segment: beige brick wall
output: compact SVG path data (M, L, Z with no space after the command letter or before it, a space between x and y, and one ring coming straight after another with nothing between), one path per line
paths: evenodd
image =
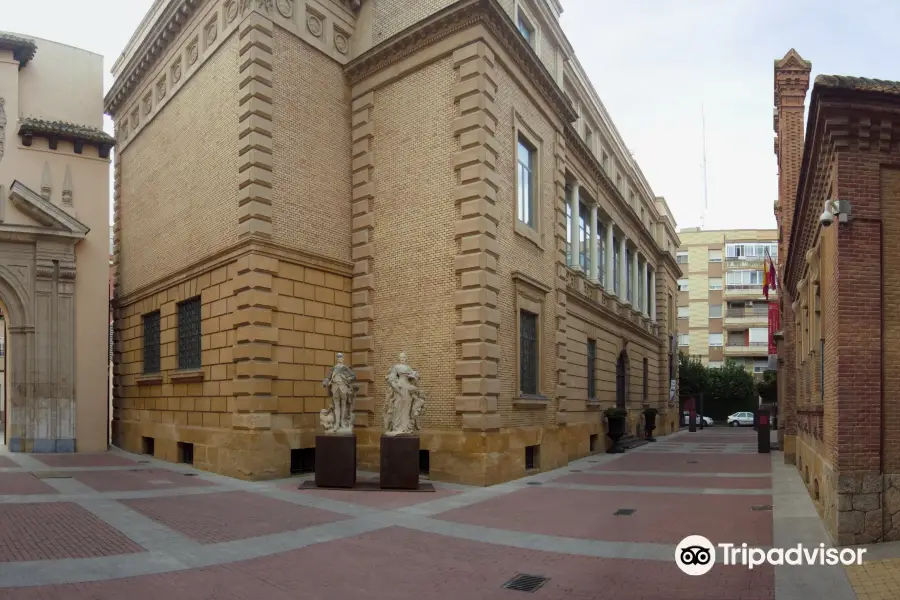
M373 3L372 22L372 41L374 46L435 13L455 3L457 0L421 0L414 2L407 0L369 0ZM511 15L514 14L515 0L499 0L499 4Z
M350 133L349 100L341 66L290 33L276 26L274 30L273 99L273 146L272 235L277 243L343 261L350 261Z
M374 168L376 186L374 248L374 321L375 351L373 396L376 406L375 425L380 427L385 393L384 378L401 351L405 351L412 367L418 369L429 395L425 423L427 428L457 428L460 422L455 410L454 364L457 357L453 342L456 321L452 291L457 287L452 263L456 247L453 227L457 212L453 197L454 174L448 158L453 150L452 117L454 109L451 90L454 74L450 58L444 58L375 93L373 115L375 131L373 140ZM418 102L410 102L410 97L418 97Z
M119 282L122 294L127 294L227 247L237 239L237 156L238 122L236 116L238 87L236 66L237 36L232 36L219 49L124 150L121 157L121 234ZM186 248L191 251L174 251Z

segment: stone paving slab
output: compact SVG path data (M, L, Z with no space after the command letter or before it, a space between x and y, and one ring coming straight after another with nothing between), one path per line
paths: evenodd
M300 490L296 484L288 484L280 487L285 490L296 491L301 494L344 502L381 509L395 509L433 501L455 495L460 494L459 490L437 489L432 493L413 493L389 490L375 492L356 490L340 490L310 489Z
M155 490L204 486L213 485L209 481L196 477L188 477L181 473L174 471L162 469L138 469L123 471L63 471L65 475L98 492L117 492Z
M12 504L0 505L0 563L9 562L95 557L143 552L144 549L78 505L66 502L35 504Z
M126 500L123 504L174 530L202 543L216 543L285 532L346 519L343 515L313 508L303 507L243 491L234 491L191 496L176 496L148 499Z
M57 494L56 490L42 480L27 472L8 472L6 473L0 473L0 495L21 495L44 494Z
M9 458L5 456L0 455L0 468L16 468L20 466Z
M689 534L703 535L713 541L771 545L772 536L771 513L751 511L751 506L771 503L771 496L723 496L606 492L537 487L513 492L484 502L438 515L438 519L502 529L599 540L667 543L676 544ZM635 513L629 516L614 516L619 509L635 509Z
M770 469L769 459L766 455L724 454L699 455L695 453L661 453L636 452L624 454L620 460L592 467L590 471L621 470L642 471L646 470L702 473L719 472L768 473Z
M48 467L54 468L61 467L100 467L123 466L132 466L137 467L137 461L113 454L109 453L90 453L66 454L61 453L57 454L36 454L30 455L30 457Z
M694 488L719 488L764 490L770 492L768 480L760 478L733 478L711 477L696 475L676 477L645 475L638 473L627 475L611 474L596 472L590 472L576 473L559 477L553 481L557 483L573 483L591 485L619 485L652 487L663 486Z

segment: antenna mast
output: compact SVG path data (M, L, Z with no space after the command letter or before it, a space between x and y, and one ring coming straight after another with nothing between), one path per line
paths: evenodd
M701 100L702 136L703 134L703 161L702 165L703 171L704 197L704 207L701 219L701 230L703 230L705 225L705 220L708 207L708 196L707 173L706 142L705 117L705 111L703 102Z

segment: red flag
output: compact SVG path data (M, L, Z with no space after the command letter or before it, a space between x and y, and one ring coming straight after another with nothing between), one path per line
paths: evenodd
M769 296L769 290L770 274L769 263L767 259L764 259L764 273L763 294L767 300Z

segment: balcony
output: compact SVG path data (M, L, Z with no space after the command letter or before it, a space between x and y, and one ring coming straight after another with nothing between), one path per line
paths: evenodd
M746 329L752 327L767 326L768 320L768 306L760 308L735 308L727 309L723 325L727 329Z
M726 257L725 262L725 266L726 270L741 269L762 269L764 264L765 257ZM774 256L772 260L777 260Z
M763 284L727 284L725 291L725 298L735 298L755 300L755 299L766 300L762 292ZM769 299L777 297L776 290L770 290L769 295Z
M725 356L753 356L764 357L768 356L768 342L752 342L748 343L728 342L724 349Z

